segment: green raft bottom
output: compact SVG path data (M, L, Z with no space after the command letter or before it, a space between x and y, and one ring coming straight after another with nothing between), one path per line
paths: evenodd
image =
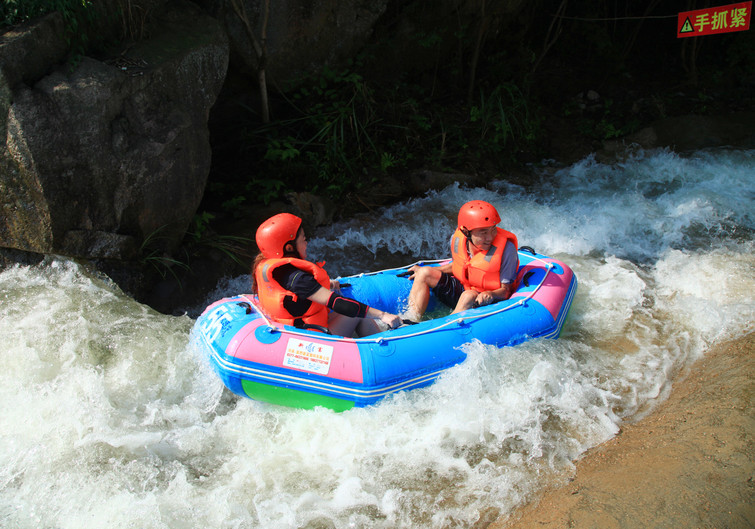
M241 384L244 391L249 398L274 404L305 409L312 409L319 406L331 409L338 412L344 411L354 407L355 402L343 399L312 393L255 382L245 380L241 380Z

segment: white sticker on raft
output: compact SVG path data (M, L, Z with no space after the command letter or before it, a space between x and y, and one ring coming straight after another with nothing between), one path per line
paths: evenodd
M288 344L283 362L283 366L311 372L323 375L327 375L331 362L333 351L333 347L331 346L299 339L289 338Z

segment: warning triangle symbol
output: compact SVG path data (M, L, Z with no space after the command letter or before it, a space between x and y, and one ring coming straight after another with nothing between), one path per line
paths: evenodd
M694 29L690 21L689 17L688 16L679 32L680 33L685 33L694 32Z

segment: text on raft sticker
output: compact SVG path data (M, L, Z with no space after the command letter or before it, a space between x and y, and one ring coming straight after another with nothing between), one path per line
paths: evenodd
M287 345L283 363L284 366L315 373L323 375L327 375L331 363L333 351L333 347L328 345L298 339L290 338Z
M677 38L702 36L715 34L749 30L752 5L752 1L678 13Z

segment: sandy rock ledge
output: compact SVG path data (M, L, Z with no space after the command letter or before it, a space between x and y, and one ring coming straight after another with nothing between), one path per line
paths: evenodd
M755 446L752 439L755 428L755 355L755 332L734 341L718 346L695 363L683 379L675 383L670 398L647 417L634 424L626 425L619 436L587 453L577 464L576 477L564 486L548 489L541 496L507 518L492 523L488 529L563 529L568 528L591 529L689 528L748 529L755 527Z

